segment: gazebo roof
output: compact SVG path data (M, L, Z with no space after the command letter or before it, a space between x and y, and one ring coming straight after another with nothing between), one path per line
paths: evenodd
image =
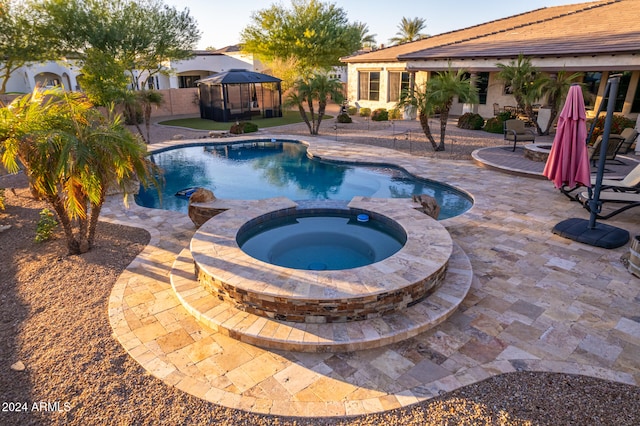
M211 85L217 84L238 84L261 83L268 83L281 82L281 79L268 75L250 71L243 69L231 69L229 71L212 75L203 79L199 80L195 83Z

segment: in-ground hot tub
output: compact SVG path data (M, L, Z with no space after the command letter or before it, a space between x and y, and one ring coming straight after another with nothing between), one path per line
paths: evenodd
M346 322L375 318L413 306L436 291L443 282L453 247L452 241L446 229L434 219L414 209L403 201L355 197L346 210L349 219L365 213L371 222L380 222L391 238L407 239L396 252L379 261L372 257L366 265L341 269L309 268L309 260L304 260L302 268L285 267L257 259L240 248L239 241L246 232L274 219L288 220L299 217L301 211L294 202L283 198L255 201L250 208L221 213L202 225L191 240L191 250L198 280L202 286L219 300L227 302L237 309L260 316L291 322L320 323ZM293 236L291 241L285 238L283 243L275 242L270 249L283 253L288 252L282 248L297 240ZM310 209L307 213L324 218L331 209ZM364 252L377 247L377 242L363 244L359 241L352 246L365 247ZM212 313L218 313L218 308L211 307ZM312 238L307 235L300 239Z
M289 268L308 270L338 270L354 268L378 262L396 253L406 242L407 236L403 229L395 222L381 215L362 213L358 214L352 211L341 209L306 209L280 217L259 217L247 223L240 228L237 235L237 243L244 252L255 258L268 263Z

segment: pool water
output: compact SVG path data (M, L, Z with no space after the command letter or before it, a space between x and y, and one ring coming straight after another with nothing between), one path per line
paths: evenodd
M165 150L152 155L152 161L163 170L164 183L161 189L161 200L155 188L141 189L136 198L137 204L147 207L188 212L188 198L175 196L178 191L192 187L203 187L213 191L217 198L228 199L262 199L283 196L295 201L302 200L350 200L355 196L366 196L384 198L404 198L416 194L426 194L435 198L441 208L439 220L459 215L469 209L473 203L467 195L446 184L416 178L395 167L369 166L323 161L307 157L306 146L293 142L256 141L247 143L220 145L201 145Z
M354 268L374 263L384 259L399 251L406 241L406 234L389 226L384 221L367 217L366 221L358 220L356 215L347 211L325 211L320 213L299 211L295 214L263 221L256 225L252 224L238 231L237 242L243 251L256 259L276 265L290 268L308 270L337 270Z

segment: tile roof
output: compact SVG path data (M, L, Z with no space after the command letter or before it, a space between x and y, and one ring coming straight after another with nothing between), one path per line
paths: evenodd
M640 53L640 20L629 18L640 16L640 0L603 0L555 7L543 8L467 28L433 36L425 39L379 50L370 53L344 58L343 62L382 62L429 59L499 57L517 56L518 54L544 56L549 55L618 53L625 52Z

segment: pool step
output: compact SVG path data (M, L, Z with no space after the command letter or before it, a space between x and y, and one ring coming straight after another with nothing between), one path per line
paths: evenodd
M185 248L175 261L170 275L172 287L181 303L191 315L207 326L224 334L246 343L266 348L303 352L343 352L376 348L407 339L419 334L439 324L455 312L469 291L473 277L470 261L462 249L454 243L453 252L449 260L449 267L443 284L430 296L418 303L399 312L372 319L348 322L319 324L286 322L259 316L241 310L226 302L220 300L202 287L195 277L193 259L189 250Z

